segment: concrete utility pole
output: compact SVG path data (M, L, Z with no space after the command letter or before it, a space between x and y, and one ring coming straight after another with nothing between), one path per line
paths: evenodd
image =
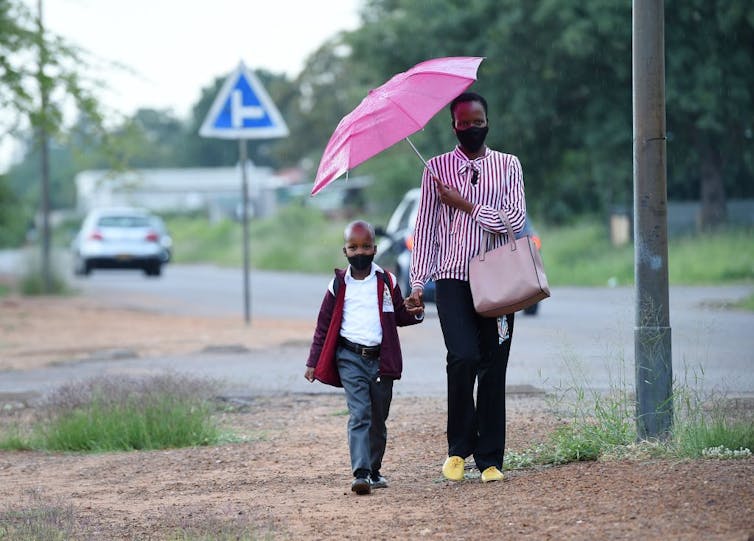
M42 0L38 0L39 63L37 76L39 85L41 104L40 117L38 131L41 159L41 204L42 224L41 241L42 249L41 268L44 293L50 293L52 289L52 281L50 247L50 226L49 222L50 206L49 151L47 127L48 93L47 85L44 79L44 68L48 62L43 23L43 9Z
M665 92L664 67L664 11L663 0L633 0L632 54L633 88L634 215L636 300L635 347L637 423L638 436L642 439L668 436L671 429L673 413L672 382L671 330L669 320L666 163Z

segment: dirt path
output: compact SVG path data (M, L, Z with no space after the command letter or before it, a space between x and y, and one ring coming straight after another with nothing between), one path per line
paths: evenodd
M383 471L391 486L360 498L350 493L344 398L336 395L288 395L254 398L247 410L224 414L223 423L249 438L246 442L203 448L91 455L0 451L0 510L31 508L64 511L61 524L74 529L73 538L110 539L170 539L178 532L201 532L209 538L251 530L275 539L699 539L754 540L754 459L731 461L705 460L688 461L650 460L581 463L508 473L505 482L482 485L474 468L467 469L467 480L456 484L442 480L440 472L445 450L445 404L443 399L396 397L389 422L389 442ZM225 322L114 310L75 299L37 300L11 299L0 305L0 356L5 367L35 366L72 357L71 350L96 341L96 348L169 348L244 341L249 336L229 329ZM511 396L508 401L508 449L523 450L543 440L556 421L537 397ZM309 334L310 330L273 323L254 340L285 341ZM0 427L29 412L0 405ZM163 342L139 331L148 330L172 339Z

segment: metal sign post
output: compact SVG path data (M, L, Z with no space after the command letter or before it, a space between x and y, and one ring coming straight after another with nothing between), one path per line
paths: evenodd
M242 231L243 253L243 276L244 298L244 320L249 325L251 317L250 310L251 302L250 279L250 250L248 212L248 199L247 162L247 150L246 139L239 139L239 155L242 178Z
M234 72L230 74L214 101L199 131L200 136L239 140L239 158L242 181L241 195L242 199L243 255L244 318L247 325L251 322L250 261L248 211L249 195L247 175L247 139L263 139L285 137L289 133L285 122L264 88L254 74L241 62Z
M636 305L635 342L637 432L640 439L666 437L671 429L673 413L672 383L671 331L669 320L666 159L664 55L664 13L663 0L633 0L633 92L635 255Z

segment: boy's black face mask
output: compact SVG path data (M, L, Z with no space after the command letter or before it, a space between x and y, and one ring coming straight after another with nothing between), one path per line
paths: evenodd
M347 260L352 267L358 271L363 271L369 269L374 258L374 254L359 254L354 256L347 256Z
M464 130L455 130L457 138L463 149L473 153L477 152L483 145L488 132L488 126L483 127L471 127Z

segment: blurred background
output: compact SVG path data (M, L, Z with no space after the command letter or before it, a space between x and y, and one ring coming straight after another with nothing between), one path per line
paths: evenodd
M254 69L288 124L289 138L248 142L252 260L254 268L327 272L343 262L339 249L343 225L357 215L384 226L407 191L419 185L422 166L408 146L400 144L372 159L313 198L308 197L321 153L338 121L373 87L424 59L445 56L485 56L473 88L489 100L490 147L519 156L523 167L529 213L542 240L542 250L551 284L625 285L633 282L631 35L631 2L611 0L586 2L491 0L345 0L312 10L308 2L247 3L260 11L231 2L162 2L136 5L127 19L115 2L0 0L0 134L4 151L0 177L0 249L34 248L41 242L42 140L48 145L49 211L53 246L68 248L87 211L104 206L137 206L162 216L172 238L172 262L212 262L236 267L241 261L239 145L234 141L200 138L197 131L228 73L241 59ZM671 284L754 282L754 5L748 0L667 0L665 10L668 185ZM413 140L426 157L447 151L455 144L449 115L442 111ZM152 64L130 65L128 51L146 50ZM178 80L184 93L172 90Z

